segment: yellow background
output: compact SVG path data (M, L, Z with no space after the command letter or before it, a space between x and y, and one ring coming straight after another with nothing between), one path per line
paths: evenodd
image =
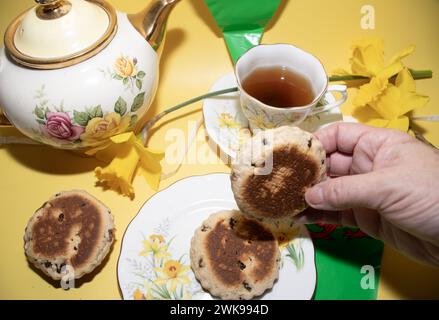
M11 299L120 299L116 271L121 242L125 228L153 192L139 176L135 181L136 197L132 200L95 186L96 180L92 171L99 164L96 160L81 158L73 154L41 146L9 146L0 148L0 298ZM405 61L410 67L418 69L431 69L438 76L432 80L417 81L418 91L430 95L431 100L427 106L415 114L439 114L439 1L435 0L370 0L366 1L354 0L291 0L282 2L280 10L268 27L262 42L267 43L285 42L294 44L317 55L329 71L339 67L348 68L349 48L351 41L366 36L378 36L384 38L386 54L390 55L410 44L416 44L416 52ZM26 223L35 210L51 195L59 191L81 187L99 198L112 209L117 229L115 245L109 257L97 271L77 282L78 288L68 291L57 289L29 266L25 258L22 239ZM176 8L169 21L167 39L161 62L160 86L149 115L192 97L206 92L218 77L232 70L232 65L219 31L202 0L183 0ZM439 298L439 270L419 265L386 247L384 253L378 299L423 298ZM199 103L164 120L154 129L149 145L162 149L172 141L165 141L165 134L169 128L179 128L187 131L188 120L196 120L201 116ZM228 172L229 168L222 163L207 165L186 164L172 177L161 182L161 189L175 181L188 176L213 172ZM4 33L7 25L16 15L34 3L30 0L0 1L0 35ZM363 4L373 5L376 12L376 30L362 30L360 26L360 9ZM139 0L110 0L120 11L137 12L149 1ZM425 137L438 146L439 142L439 123L418 122L425 131ZM199 154L212 155L212 150L205 144L204 130L200 130L196 147ZM164 163L164 168L167 172L174 167ZM344 107L344 112L349 113L349 101ZM15 94L21 94L18 86Z

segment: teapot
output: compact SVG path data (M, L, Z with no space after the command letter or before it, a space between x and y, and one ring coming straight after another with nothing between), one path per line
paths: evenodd
M144 10L136 14L127 14L118 12L104 0L35 0L38 4L15 19L7 28L4 39L5 47L0 50L0 105L9 121L25 135L39 142L63 149L81 149L98 146L114 135L131 130L147 111L154 97L158 83L158 62L163 47L167 19L173 7L180 0L155 0Z

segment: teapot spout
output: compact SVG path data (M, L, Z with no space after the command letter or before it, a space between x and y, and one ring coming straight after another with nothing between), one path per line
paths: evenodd
M163 46L166 30L166 23L170 13L175 5L175 4L181 0L154 0L147 8L136 14L129 14L128 19L134 27L160 56Z

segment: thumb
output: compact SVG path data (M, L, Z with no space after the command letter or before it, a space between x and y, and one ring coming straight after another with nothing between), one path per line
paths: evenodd
M328 210L332 211L337 210L341 210L360 207L378 210L381 202L386 193L379 187L384 187L382 183L382 177L375 173L368 173L358 175L344 176L326 180L314 186L306 192L305 197L308 204L315 209Z

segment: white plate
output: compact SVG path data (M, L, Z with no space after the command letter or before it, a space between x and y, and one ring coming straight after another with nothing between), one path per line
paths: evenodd
M190 177L180 180L154 196L146 202L140 211L127 228L123 239L121 252L118 263L118 275L119 285L124 299L144 298L199 299L214 299L211 295L203 290L195 278L190 266L190 242L194 232L209 215L221 210L237 208L230 186L230 175L221 173ZM313 244L308 232L304 226L296 225L296 235L283 245L282 252L281 267L278 280L274 285L273 289L263 294L262 299L312 299L316 283L316 273ZM155 238L155 256L151 251L145 250L145 245L153 243ZM146 255L141 255L143 250Z
M207 133L212 140L219 146L221 150L232 158L236 158L236 153L239 147L242 135L249 134L248 125L248 121L242 112L239 100L239 93L235 92L211 98L204 100L203 109L204 120ZM306 131L313 132L324 126L337 121L343 121L343 116L339 108L334 108L326 112L314 116L308 117L299 127ZM235 75L231 73L220 78L211 88L210 92L237 86ZM330 93L327 93L322 100L331 103L337 99Z

